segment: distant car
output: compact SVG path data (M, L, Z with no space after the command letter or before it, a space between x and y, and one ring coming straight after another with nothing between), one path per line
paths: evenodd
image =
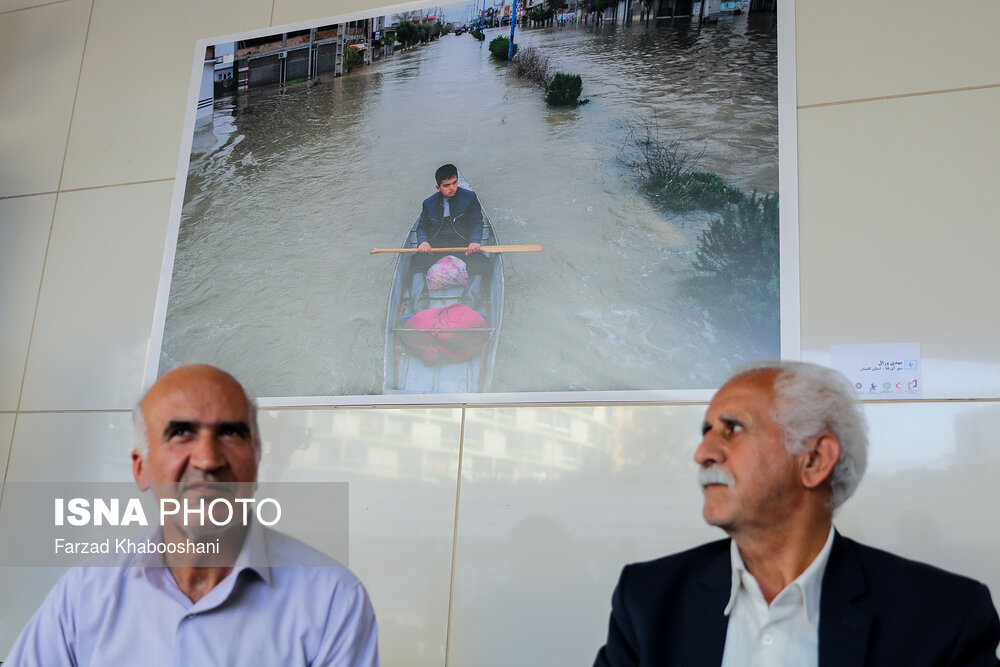
M467 30L464 26L459 26L454 29L454 34L456 35L460 35Z

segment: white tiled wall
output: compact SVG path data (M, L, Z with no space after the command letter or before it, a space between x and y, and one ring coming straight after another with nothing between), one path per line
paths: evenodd
M930 1L884 0L875 3L862 0L842 0L837 2L800 1L796 3L798 104L806 105L997 84L1000 67L1000 52L990 47L1000 18L1000 5L992 0L971 0L958 5L940 5Z
M64 189L172 178L176 173L187 92L193 66L197 39L267 26L272 2L261 0L242 2L202 2L195 0L176 0L169 2L134 2L130 0L95 0L80 81L80 89L65 159Z
M21 410L131 408L140 390L161 264L172 182L161 182L61 193L58 198L45 271L41 288L21 402Z
M53 195L8 199L0 199L0 314L0 410L13 411L17 409L26 358L55 200Z
M87 0L74 0L29 10L0 14L0 40L7 65L0 74L0 86L4 92L0 99L0 184L0 197L13 195L56 191L60 176L86 37L90 4Z
M303 21L345 13L360 11L374 7L387 6L383 4L374 3L370 0L342 0L334 4L320 0L274 0L272 25L279 25Z
M1000 265L995 260L994 240L998 235L995 193L999 172L996 155L1000 140L1000 86L987 89L805 109L799 113L799 141L802 341L805 359L828 363L831 343L920 341L923 358L925 388L936 397L1000 396L1000 363L995 334L1000 323L1000 308L988 293L1000 280Z
M718 535L701 523L690 461L702 408L698 406L469 408L462 461L459 457L461 410L273 410L261 414L267 449L263 479L328 479L351 483L351 564L369 588L379 617L385 665L586 664L603 640L611 592L621 565L695 544ZM373 0L321 3L314 0L139 2L128 0L0 1L0 242L0 455L6 480L127 479L128 412L140 390L196 38L359 10ZM1000 312L989 290L998 282L996 206L1000 55L994 47L999 5L987 0L946 8L930 1L797 3L802 330L803 355L823 362L832 343L918 340L924 344L925 378L944 396L1000 396L1000 352L993 343ZM1000 597L1000 527L992 510L1000 504L1000 454L993 434L997 403L982 401L868 405L873 444L871 474L837 520L845 534L979 577ZM0 568L0 657L58 573ZM855 99L931 94L861 102Z
M350 567L368 588L380 625L380 652L383 665L442 666L447 636L448 605L462 409L369 410L267 411L261 414L261 431L265 446L261 481L314 481L349 483Z
M451 665L589 665L606 635L610 596L623 563L653 558L718 536L700 520L699 498L691 456L703 413L701 406L669 407L605 407L469 409L464 448L452 622Z
M12 439L15 415L10 413L0 413L0 459L6 469ZM0 485L0 490L2 490L2 485Z
M23 413L18 415L6 475L6 482L67 482L71 481L120 482L132 481L131 468L129 463L131 420L130 412L77 412L73 413Z
M78 413L24 413L17 415L16 428L11 415L0 415L0 454L4 453L10 438L10 429L3 428L8 420L14 434L9 461L5 456L6 468L5 483L86 481L103 482L123 482L131 479L128 455L130 438L131 416L126 412L82 412ZM58 568L30 568L0 567L0 590L5 591L4 600L0 605L0 654L5 656L22 628L61 573ZM0 503L0 513L16 511L13 507ZM0 541L13 540L18 536L0 535Z

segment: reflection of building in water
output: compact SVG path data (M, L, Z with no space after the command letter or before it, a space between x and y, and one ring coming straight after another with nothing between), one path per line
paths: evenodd
M383 36L386 17L373 17L353 21L237 41L235 55L237 88L241 90L275 84L283 85L312 78L327 72L339 77L344 71L344 57L348 47L354 46L361 52L363 64L369 64L383 53L381 49L373 48L374 42Z
M665 469L683 470L692 467L691 453L699 438L696 423L692 423L693 419L700 419L700 408L689 409L665 408L657 406L616 407L612 421L615 430L612 444L609 450L612 476L617 480L639 479L648 477L661 478Z
M298 428L305 436L292 438L264 422L269 457L286 442L308 441L307 445L295 448L293 468L321 474L325 472L349 472L371 477L453 482L457 473L457 453L462 429L461 410L390 410L296 411L273 413L288 428ZM475 408L467 411L463 464L464 479L492 479L500 481L547 481L606 467L614 433L613 408L601 406L537 408Z
M613 427L612 408L604 406L477 409L468 412L464 445L463 477L467 479L490 479L500 481L554 481L567 475L574 475L605 466L611 445Z

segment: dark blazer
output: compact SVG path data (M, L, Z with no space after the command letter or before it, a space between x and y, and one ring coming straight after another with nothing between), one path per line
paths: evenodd
M481 206L475 193L470 190L459 187L454 195L449 201L449 211L455 231L468 243L481 242L483 230L483 218ZM443 194L436 192L423 201L422 208L416 228L416 243L429 242L441 231L443 220ZM444 233L449 234L452 229L445 229Z
M928 666L960 665L996 667L1000 625L987 588L977 581L859 544L836 533L824 577L820 602L819 667ZM613 596L608 641L596 656L595 667L649 666L718 667L723 657L728 619L723 613L731 593L730 541L726 539L653 561L625 566Z

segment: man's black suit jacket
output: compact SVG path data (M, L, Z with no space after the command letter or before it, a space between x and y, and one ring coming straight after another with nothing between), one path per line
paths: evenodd
M996 667L1000 625L987 588L977 581L857 543L836 533L823 579L820 603L819 667L968 665ZM598 653L594 667L654 666L719 667L723 657L728 619L723 613L731 593L730 541L726 539L653 561L629 565L623 571L613 597L608 642Z

